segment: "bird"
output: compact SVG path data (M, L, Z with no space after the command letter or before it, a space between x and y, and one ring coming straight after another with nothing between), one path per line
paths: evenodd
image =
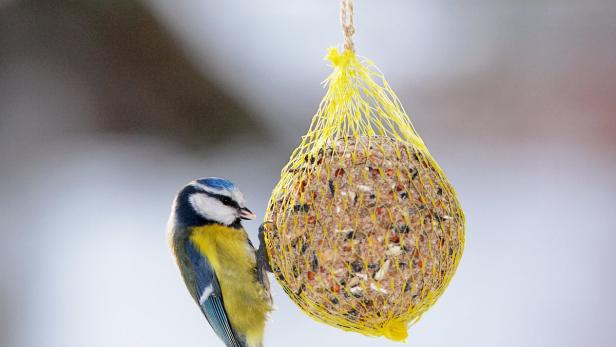
M267 318L273 307L267 271L271 271L267 259L263 259L264 247L262 242L259 251L255 249L240 222L253 219L257 216L246 206L245 198L236 185L226 179L210 177L195 180L183 186L174 198L168 224L168 240L182 277L189 292L218 337L229 347L261 347ZM262 229L258 238L262 241Z

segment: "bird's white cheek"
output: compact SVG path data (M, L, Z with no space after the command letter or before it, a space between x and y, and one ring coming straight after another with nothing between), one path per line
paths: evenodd
M236 209L222 204L219 200L203 194L197 194L190 197L189 200L194 210L206 219L228 225L232 224L238 217Z

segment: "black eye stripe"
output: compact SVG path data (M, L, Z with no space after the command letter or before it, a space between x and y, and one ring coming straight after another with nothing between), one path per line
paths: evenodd
M239 209L240 207L236 201L229 197L224 195L211 193L206 191L204 191L204 193L219 200L222 203L227 206L233 207Z

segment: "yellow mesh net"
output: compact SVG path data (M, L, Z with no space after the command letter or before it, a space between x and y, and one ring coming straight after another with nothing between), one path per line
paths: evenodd
M335 69L325 82L329 86L308 131L282 171L280 180L272 194L265 217L265 241L271 265L276 277L290 298L312 318L345 330L402 341L408 337L407 327L418 320L443 292L454 274L463 251L465 219L454 190L414 129L398 99L382 75L372 62L360 59L350 50L339 51L334 48L329 50L328 58Z

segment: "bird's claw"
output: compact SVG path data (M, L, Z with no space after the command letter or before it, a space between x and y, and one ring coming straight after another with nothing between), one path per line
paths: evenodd
M273 272L270 263L269 258L266 247L264 236L265 228L265 223L262 223L260 226L258 231L259 247L257 251L257 257L259 262L260 262L263 269L269 272Z

